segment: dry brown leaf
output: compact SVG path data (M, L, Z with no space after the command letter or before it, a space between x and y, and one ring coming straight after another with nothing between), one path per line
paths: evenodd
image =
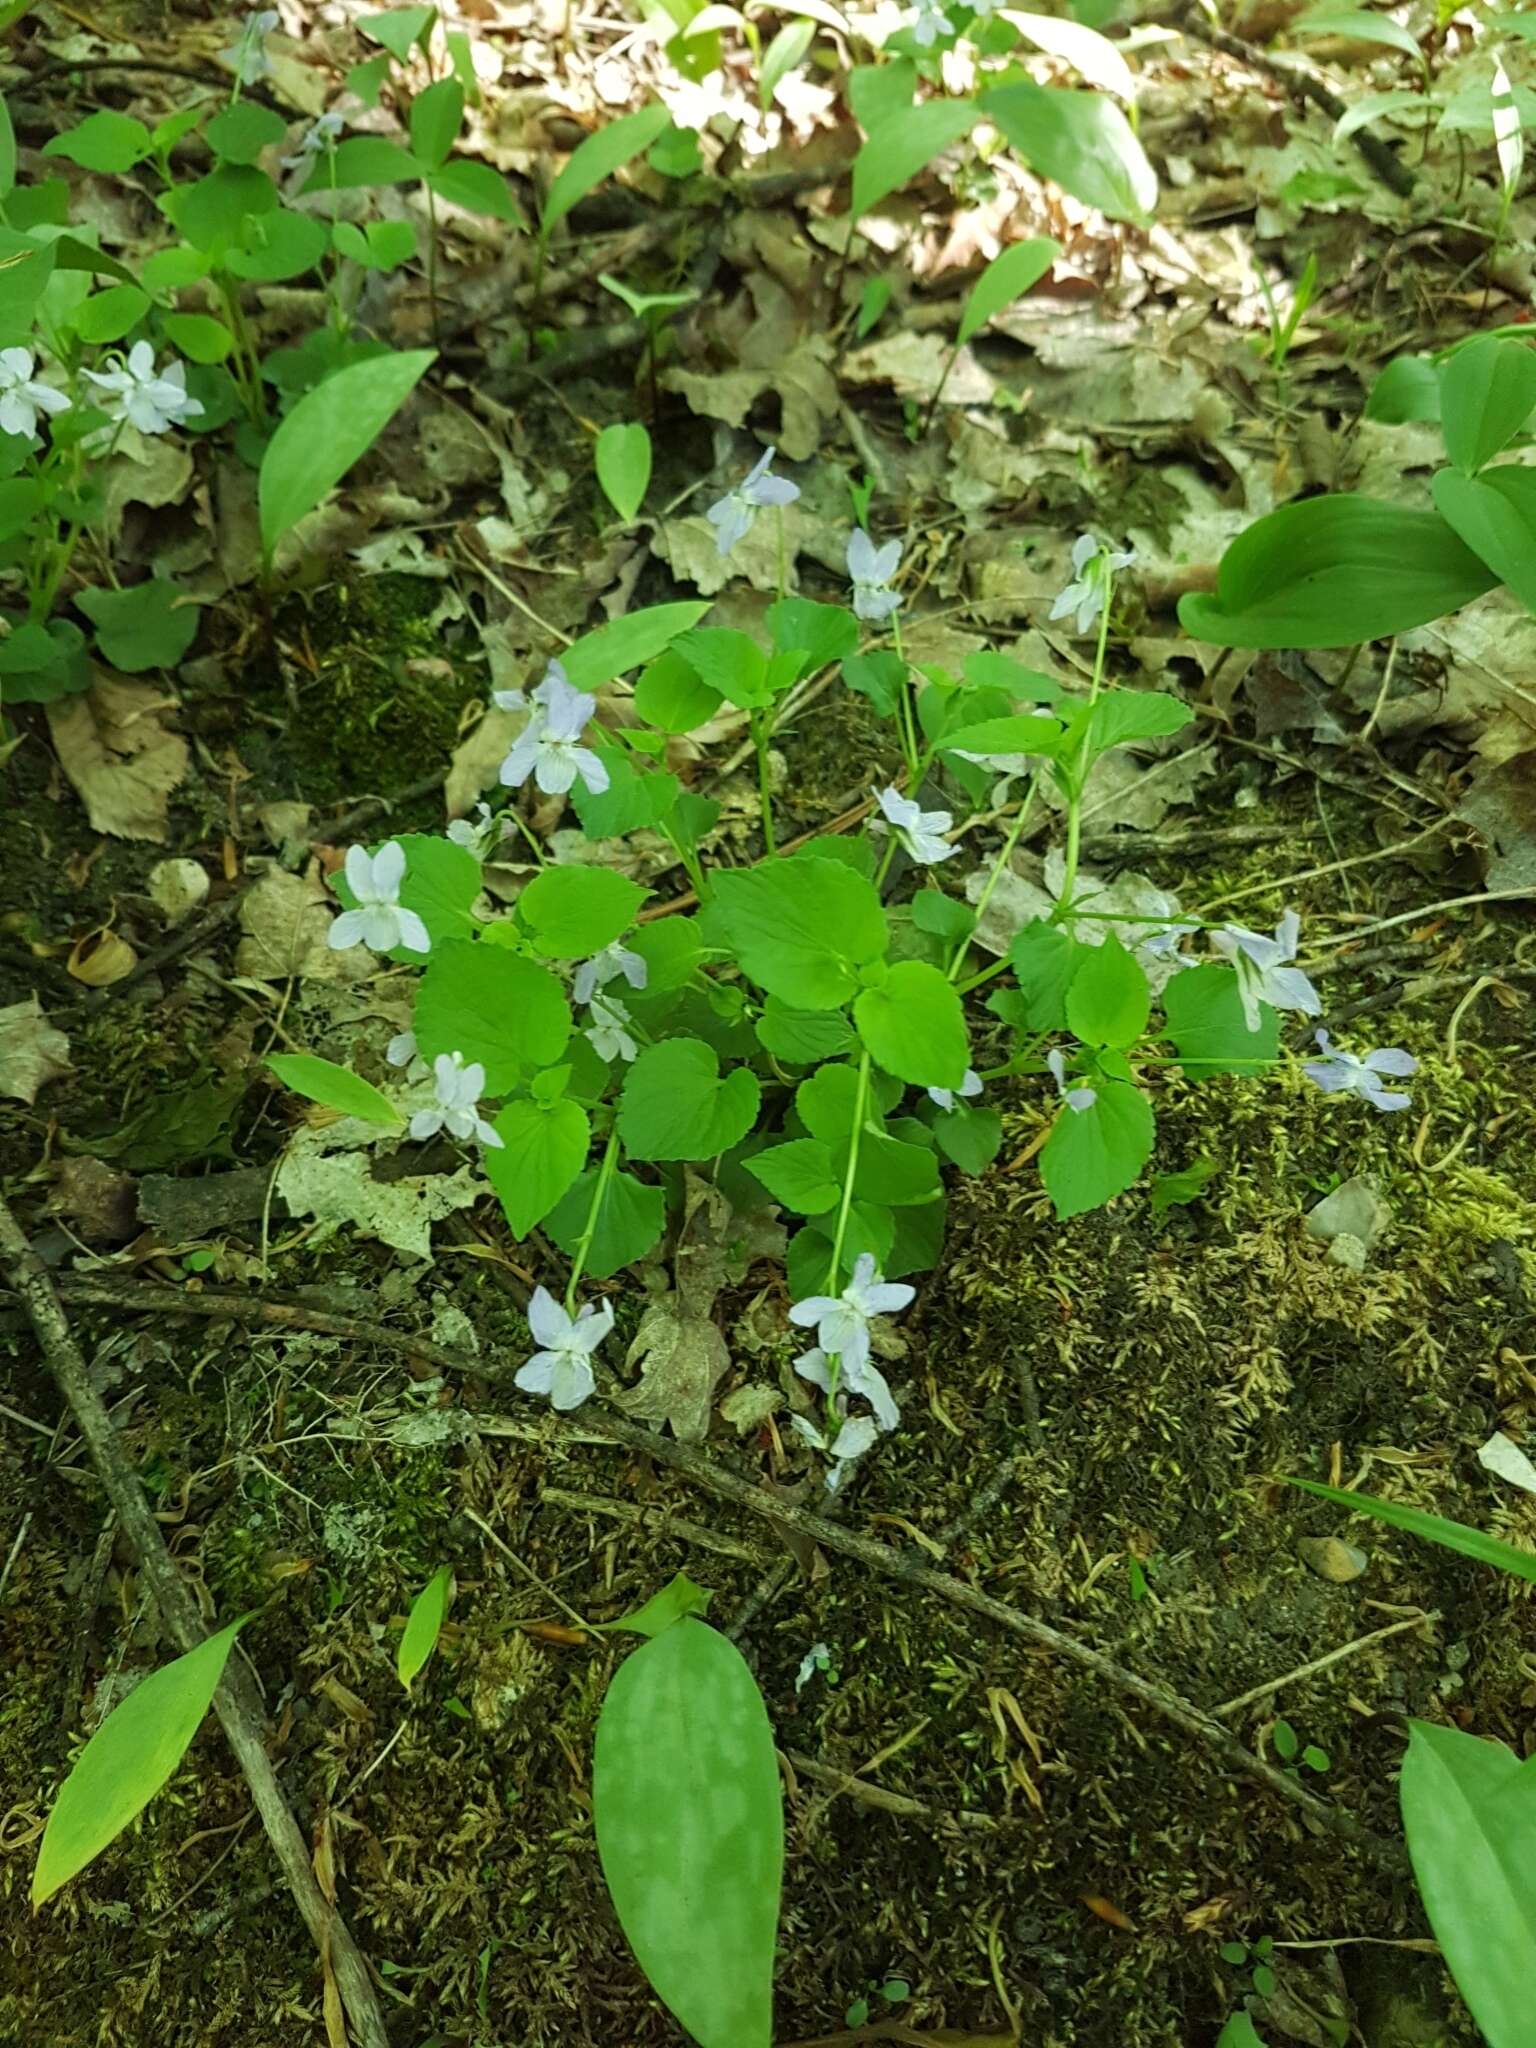
M373 971L373 957L363 946L333 951L326 941L333 913L323 885L314 873L300 876L274 869L249 890L241 906L242 938L236 952L236 970L240 974L273 981L296 977L313 980L354 981Z
M636 1419L669 1426L681 1442L701 1442L708 1431L715 1389L731 1364L730 1352L713 1319L688 1315L680 1306L680 1296L671 1295L647 1308L626 1357L626 1364L641 1366L641 1383L614 1396L616 1405Z
M526 711L508 711L493 707L453 751L445 786L445 805L450 818L460 818L469 812L480 795L496 781L499 767L527 719Z
M1479 775L1465 794L1455 812L1457 818L1474 826L1494 851L1486 872L1487 887L1496 891L1536 891L1536 750L1513 756Z
M781 422L774 440L787 461L808 461L819 449L823 421L836 417L839 403L837 382L825 360L828 344L818 339L804 341L771 367L737 369L713 374L673 368L661 380L664 387L682 394L693 412L738 428L744 425L750 412L765 392L775 391L781 402Z
M133 972L139 958L134 948L107 927L99 927L76 941L66 962L67 971L74 979L91 988L105 987L123 979Z
M71 1070L68 1037L49 1022L36 995L22 1002L0 1009L0 1094L32 1105L40 1089Z
M163 722L177 701L154 687L98 670L94 686L85 694L62 698L46 706L50 733L64 772L84 802L92 828L114 836L165 843L169 798L184 778L190 757L186 741Z

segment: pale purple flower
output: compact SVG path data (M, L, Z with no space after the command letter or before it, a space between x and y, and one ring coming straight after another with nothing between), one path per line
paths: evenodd
M415 1113L409 1124L409 1134L420 1141L445 1128L454 1137L464 1141L474 1137L490 1149L502 1149L505 1141L479 1113L478 1104L484 1092L486 1077L484 1066L478 1062L466 1063L461 1052L438 1055L433 1064L436 1103Z
M303 170L317 156L331 148L344 130L345 120L340 112L334 109L321 113L304 133L296 151L279 159L280 167L286 170Z
M476 806L472 817L453 819L447 826L445 835L449 841L464 848L478 861L484 862L491 850L507 835L508 821L501 816L492 813L488 804L482 800Z
M601 951L576 966L572 992L577 1004L591 1003L599 990L621 976L634 991L644 991L648 981L648 963L643 956L615 941Z
M804 1416L790 1415L791 1426L800 1437L832 1461L825 1483L827 1493L834 1493L839 1489L853 1463L870 1450L877 1439L878 1431L875 1421L870 1416L859 1416L843 1420L835 1436L829 1438L817 1424Z
M406 1070L408 1079L424 1078L429 1070L420 1054L414 1031L406 1030L393 1036L384 1050L386 1062L392 1067Z
M1086 1084L1068 1084L1066 1055L1061 1049L1053 1049L1047 1054L1046 1065L1054 1080L1058 1094L1069 1109L1076 1113L1081 1113L1092 1107L1097 1099L1097 1090Z
M614 1313L605 1298L600 1307L586 1302L574 1318L540 1285L530 1299L527 1318L531 1334L541 1348L515 1373L514 1384L525 1392L548 1396L554 1409L564 1412L577 1408L594 1392L595 1380L589 1360L614 1325Z
M54 415L69 409L72 402L67 395L34 377L35 362L32 351L22 347L0 348L0 432L33 440L37 437L38 415Z
M903 796L891 785L878 795L879 808L897 840L913 861L921 865L935 865L955 855L960 850L944 836L953 828L953 815L947 811L923 812L915 800Z
M795 1690L798 1695L817 1674L830 1674L831 1679L835 1679L836 1674L831 1672L832 1654L830 1647L826 1642L818 1641L810 1646L800 1663L795 1680Z
M786 506L798 500L801 494L798 484L770 473L777 449L768 447L743 482L708 508L704 516L714 528L718 554L725 558L752 528L758 508Z
M186 367L176 359L168 360L163 370L156 370L153 346L147 339L135 343L119 366L103 373L87 369L82 374L107 395L99 402L112 421L125 422L146 435L155 436L205 411L202 403L186 393Z
M1411 1096L1405 1091L1386 1090L1381 1083L1384 1076L1409 1077L1417 1071L1418 1061L1403 1049L1389 1047L1358 1056L1333 1048L1328 1030L1320 1028L1313 1034L1324 1058L1304 1063L1303 1071L1324 1093L1353 1093L1380 1112L1396 1112L1411 1106Z
M344 869L346 881L357 905L334 918L327 935L329 947L340 951L362 942L378 953L401 948L424 954L430 951L431 941L426 925L417 913L400 905L399 893L406 866L404 848L392 839L370 857L363 846L354 846L347 851Z
M1212 931L1211 944L1236 970L1245 1022L1250 1033L1259 1030L1261 1022L1260 1004L1267 1003L1276 1011L1297 1011L1313 1016L1321 1014L1322 1000L1308 976L1293 964L1299 940L1300 919L1292 909L1283 915L1272 938L1234 925Z
M953 1090L931 1086L926 1091L929 1097L941 1111L948 1113L954 1110L957 1097L968 1099L978 1096L983 1092L983 1083L975 1070L967 1068L958 1089Z
M795 1359L795 1372L830 1398L836 1392L839 1396L856 1395L867 1400L882 1431L892 1431L899 1425L900 1413L885 1377L868 1357L858 1364L851 1363L846 1356L838 1358L836 1381L833 1377L833 1359L818 1345Z
M944 36L952 32L953 24L943 12L939 0L917 0L917 9L910 30L914 43L921 48L929 48Z
M232 65L238 83L243 86L255 84L270 72L270 60L264 46L264 38L279 26L279 14L274 8L247 12L237 43L219 53Z
M579 777L590 794L600 794L609 788L609 774L597 755L579 741L595 710L595 696L574 690L562 676L549 675L534 694L538 706L500 766L501 784L519 788L532 777L537 787L546 794L567 794Z
M839 1355L843 1372L853 1372L866 1364L870 1356L870 1323L875 1316L899 1312L915 1298L915 1288L903 1283L886 1283L881 1279L874 1256L863 1252L856 1261L851 1281L839 1297L813 1296L796 1303L789 1310L790 1321L799 1327L816 1327L819 1348Z
M1134 557L1131 551L1111 551L1092 534L1082 534L1074 545L1072 552L1073 580L1058 594L1049 616L1052 621L1075 613L1074 630L1084 636L1093 629L1103 610L1113 574L1131 565Z
M901 544L898 538L889 541L877 549L863 527L857 527L850 536L846 552L847 573L854 586L853 609L858 618L875 623L883 622L897 610L901 601L898 593L890 587L901 561Z
M629 1062L636 1058L638 1047L628 1028L633 1021L624 1003L595 991L590 1000L589 1022L582 1033L600 1057L608 1061L618 1060Z

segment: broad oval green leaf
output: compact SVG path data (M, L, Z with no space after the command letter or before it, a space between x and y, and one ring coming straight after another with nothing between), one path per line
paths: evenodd
M1533 1985L1536 1981L1536 1868L1530 1847L1536 1834L1536 1757L1522 1762L1505 1745L1414 1719L1400 1777L1400 1802L1410 1858L1429 1921L1457 1985L1490 2048L1530 2048Z
M633 158L647 149L668 125L671 117L665 106L657 103L610 122L587 138L577 147L552 183L540 216L540 234L546 238L556 224L584 197Z
M1099 946L1089 948L1080 961L1066 994L1066 1015L1069 1028L1084 1044L1122 1048L1132 1045L1144 1033L1150 1013L1151 994L1146 974L1137 960L1111 932Z
M582 959L598 953L619 938L631 925L648 892L616 871L593 866L569 865L545 868L525 888L517 903L518 914L533 935L537 949L549 958Z
M150 131L138 119L105 109L93 113L68 132L51 137L43 146L43 155L66 158L89 170L110 175L122 174L152 152Z
M1518 1548L1476 1528L1380 1497L1289 1476L1286 1482L1339 1506L1367 1515L1387 1525L1435 1543L1444 1548L1536 1584L1536 1555Z
M1250 1032L1244 1013L1240 986L1234 969L1214 961L1175 974L1162 993L1168 1035L1175 1046L1185 1078L1197 1081L1219 1074L1258 1074L1270 1068L1277 1057L1280 1020L1271 1006L1261 1002L1259 1030Z
M760 1083L747 1067L737 1067L722 1077L715 1049L696 1038L674 1038L644 1048L626 1072L617 1127L627 1153L635 1159L700 1161L711 1158L739 1143L755 1123L760 1103Z
M599 483L619 517L627 524L633 522L645 497L652 471L652 442L647 429L640 422L610 423L598 436L594 452L595 467Z
M1512 339L1485 336L1455 350L1440 367L1441 422L1447 453L1456 468L1469 476L1478 472L1515 437L1536 406L1536 350Z
M82 340L96 345L121 340L137 324L151 304L149 295L137 286L129 284L113 284L85 299L76 310L73 321L75 330Z
M596 1731L593 1767L593 1811L600 1861L620 1923L653 1989L701 2048L771 2048L772 1978L783 1859L782 1805L772 1730L753 1676L734 1644L706 1623L686 1616L627 1657L608 1688Z
M1326 6L1302 16L1294 25L1291 33L1299 35L1332 35L1392 48L1408 56L1421 66L1425 63L1424 54L1411 32L1399 22L1386 15L1355 9Z
M1153 1149L1154 1121L1151 1105L1135 1086L1123 1080L1094 1078L1095 1102L1080 1111L1063 1102L1040 1157L1041 1176L1060 1221L1101 1206L1134 1184Z
M794 1008L808 1010L835 1010L851 999L860 987L858 968L884 954L889 936L879 897L871 883L841 861L803 856L765 861L750 869L718 871L713 878L711 898L700 919L705 937L734 955L750 979Z
M271 1054L266 1063L286 1088L302 1097L336 1110L340 1114L383 1126L398 1127L404 1121L400 1112L376 1086L346 1067L312 1054Z
M1060 245L1050 237L1038 237L1014 243L990 262L966 299L956 337L957 345L964 345L973 335L1030 290L1047 273L1061 253Z
M109 661L129 674L172 667L182 659L197 636L202 608L186 599L169 580L152 576L120 590L86 589L76 593L75 602L95 626L98 646Z
M437 15L435 5L410 5L358 17L356 25L364 35L390 52L397 62L403 65L409 62L412 49L418 44L424 47Z
M521 227L525 225L505 176L490 164L473 159L460 157L450 159L430 174L427 181L433 193L439 198L466 211L500 220Z
M641 1182L636 1176L620 1170L610 1175L591 1238L585 1269L590 1280L602 1280L646 1255L659 1240L667 1215L663 1188ZM586 1231L599 1174L597 1166L584 1171L545 1221L545 1232L568 1257L573 1256Z
M523 1098L506 1105L495 1120L495 1128L503 1142L501 1148L485 1148L483 1166L500 1199L513 1235L521 1240L564 1198L586 1164L590 1143L590 1119L578 1103L564 1097L549 1104Z
M300 196L337 189L378 187L421 179L425 168L410 151L382 137L357 135L344 138L335 148L319 156Z
M302 398L278 426L263 456L258 487L262 548L270 562L279 540L322 502L326 495L373 445L433 361L435 350L416 350L366 359L338 370Z
M172 1776L189 1747L212 1700L238 1632L250 1617L246 1615L142 1680L96 1729L61 1787L46 1824L32 1881L33 1906L43 1903L114 1841Z
M1334 494L1283 506L1246 529L1228 548L1220 564L1217 594L1187 593L1179 603L1179 619L1188 633L1217 645L1254 649L1338 647L1395 635L1455 611L1493 587L1499 579L1457 536L1438 513L1396 506L1356 494Z
M680 635L696 624L711 607L707 601L681 601L641 609L581 637L561 654L561 662L573 687L588 692L661 654Z
M409 130L413 154L427 172L437 171L445 164L461 127L465 105L464 91L458 80L442 79L417 94L410 107Z
M1093 28L1073 19L1004 9L1001 15L1037 48L1070 64L1090 85L1133 103L1136 97L1137 83L1118 46Z
M397 1675L401 1684L408 1690L436 1647L452 1596L453 1576L451 1566L443 1565L430 1579L412 1603L397 1652Z
M1431 487L1437 510L1458 536L1532 611L1536 613L1536 529L1531 522L1536 513L1536 471L1502 465L1475 478L1449 469L1436 472Z
M528 1070L546 1067L558 1061L570 1037L571 1014L564 990L549 969L495 944L451 939L433 948L417 992L415 1031L421 1055L430 1060L459 1050L467 1063L481 1063L486 1071L485 1093L491 1096L507 1093Z
M856 221L892 194L971 129L978 113L975 102L965 99L938 99L902 109L881 120L868 134L857 155L853 169L850 217Z
M862 1041L879 1067L914 1086L956 1089L962 1084L970 1059L962 1001L942 970L923 961L898 961L880 986L863 990L854 1002L854 1020Z
M1158 198L1158 178L1120 107L1100 94L1041 87L1027 81L992 90L980 105L1036 174L1052 179L1074 197L1115 219L1144 223L1150 219Z
M1440 377L1438 368L1429 356L1406 354L1388 364L1373 384L1364 409L1364 418L1384 423L1437 422L1440 417Z

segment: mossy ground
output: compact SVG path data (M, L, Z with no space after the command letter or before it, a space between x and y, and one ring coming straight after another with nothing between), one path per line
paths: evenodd
M1368 1036L1420 1054L1415 1110L1393 1121L1288 1082L1159 1086L1160 1165L1216 1164L1200 1202L1154 1217L1145 1190L1065 1227L1052 1222L1024 1153L1041 1128L1038 1092L1018 1087L997 1167L953 1192L947 1256L907 1324L902 1427L864 1474L847 1512L891 1541L936 1539L1011 1459L1016 1475L948 1553L951 1568L1211 1707L1419 1610L1436 1617L1232 1715L1234 1731L1263 1749L1277 1707L1331 1762L1317 1787L1369 1826L1391 1835L1403 1713L1434 1713L1517 1741L1536 1696L1536 1638L1521 1587L1406 1538L1353 1525L1370 1567L1344 1586L1311 1575L1293 1545L1346 1525L1276 1477L1338 1473L1530 1544L1536 1508L1476 1473L1470 1451L1499 1425L1521 1432L1532 1405L1531 1249L1536 1242L1536 1114L1523 1012L1487 996L1449 1032L1458 989L1373 1015ZM331 1827L350 1924L377 1966L402 2048L663 2048L677 2033L648 1997L606 1904L590 1827L591 1730L618 1648L562 1639L562 1607L611 1618L682 1567L712 1586L726 1623L780 1556L771 1535L634 1457L555 1436L496 1433L505 1400L415 1380L401 1362L323 1338L199 1323L125 1328L81 1312L176 1555L220 1616L257 1607L244 1646L265 1686L284 1784L305 1828ZM911 1985L910 2024L998 2032L1010 2016L1039 2048L1201 2048L1249 1986L1222 1941L1340 1942L1275 1951L1291 2008L1326 2009L1335 1955L1372 2048L1475 2040L1432 1955L1363 1945L1425 1936L1414 1893L1095 1679L837 1557L781 1590L742 1634L784 1747L921 1801L935 1819L877 1812L800 1773L791 1780L778 2025L781 2040L835 2033L850 2002L892 1975ZM317 1967L215 1728L133 1830L35 1920L25 1901L36 1829L96 1703L166 1654L129 1561L105 1541L101 1500L27 1345L9 1328L8 1417L0 1434L0 1539L31 1517L4 1599L6 1682L0 1701L0 2037L56 2048L269 2048L322 2037ZM272 794L339 804L439 766L475 678L412 695L410 618L371 616L377 659L341 659L358 622L352 599L314 600L315 720L300 746L279 731L280 684L256 681L242 759ZM134 1102L193 1082L239 1004L210 983L70 1018L79 1072L41 1101L72 1130L109 1129ZM273 1277L341 1309L386 1295L390 1313L426 1324L447 1305L465 1310L497 1354L518 1352L521 1318L478 1259L409 1272L374 1246L312 1245L296 1232ZM5 831L20 903L45 936L81 912L56 879L73 807L46 812L54 852L39 862L43 791L23 749ZM1342 1270L1302 1230L1303 1211L1347 1173L1371 1174L1393 1208L1393 1229L1363 1275ZM791 766L804 819L856 773L867 722L852 700L803 725ZM459 1588L442 1646L408 1702L392 1675L396 1632L414 1590L446 1559ZM1210 865L1171 855L1157 876L1197 902L1276 874L1273 846ZM729 1541L725 1556L640 1523L545 1501L546 1487L689 1517ZM1410 869L1383 863L1361 901L1385 916L1424 889ZM90 871L89 890L129 886L143 853L119 847ZM1373 844L1368 806L1335 818L1341 858ZM43 1118L0 1117L17 1164L36 1156ZM794 1683L813 1641L833 1648L839 1682ZM236 1123L233 1156L267 1156L279 1134ZM1302 909L1331 904L1326 881L1297 893ZM195 789L180 827L196 842Z

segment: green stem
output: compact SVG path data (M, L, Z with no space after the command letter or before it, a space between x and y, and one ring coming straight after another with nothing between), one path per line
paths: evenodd
M618 1135L616 1125L609 1135L584 1229L578 1242L566 1291L564 1305L567 1315L573 1313L577 1290L591 1249L603 1206L616 1164L618 1148Z
M870 1056L866 1049L862 1054L857 1074L855 1100L849 1153L835 1231L827 1285L829 1292L838 1292L843 1249L852 1201L869 1086Z
M664 819L657 827L670 844L684 868L694 891L702 903L707 894L704 872L696 854L687 849Z
M910 694L910 673L905 656L898 613L893 613L891 621L893 646L903 668L898 705L898 722L904 755L910 778L909 793L916 800L920 776L920 759L916 733L915 717Z
M1013 824L994 862L975 906L975 925L979 925L1028 820L1038 788L1039 771L1035 772L1030 781ZM948 969L948 977L952 983L957 980L969 946L969 938L958 941ZM963 986L967 988L977 985L1007 965L1006 960Z
M777 851L773 818L771 768L766 721L761 710L749 713L749 726L757 760L763 836L766 854L771 856Z
M435 204L435 195L430 181L424 181L429 223L429 241L427 265L427 278L430 315L434 342L441 346L440 312L437 291L438 221Z
M959 349L958 344L951 349L938 383L931 398L922 423L921 433L924 439L930 431L944 391L952 371L958 358Z
M1068 814L1063 876L1053 921L1072 916L1072 898L1080 859L1082 820L1082 802L1086 780L1086 767L1091 736L1091 714L1103 681L1113 587L1112 577L1106 566L1099 570L1105 584L1093 672L1081 737L1068 784Z
M783 506L777 504L774 508L776 528L777 550L777 570L778 598L782 602L787 594L787 576L788 572L786 531Z

